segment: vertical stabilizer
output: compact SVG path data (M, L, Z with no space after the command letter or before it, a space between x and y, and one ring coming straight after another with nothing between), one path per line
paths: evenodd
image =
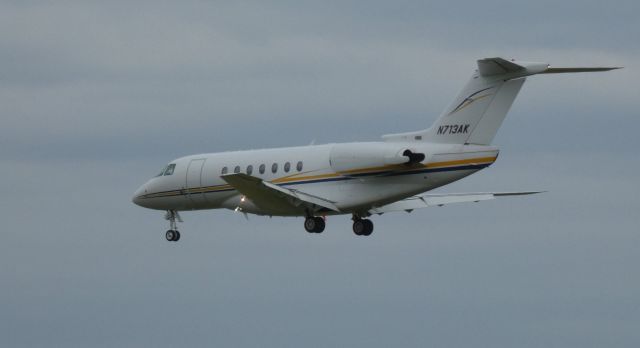
M453 102L441 115L431 128L425 132L424 140L440 143L489 145L495 136L505 117L525 81L526 76L545 70L549 65L541 63L529 63L509 61L499 58L490 58L477 61L478 67L467 84L458 95Z
M608 67L580 68L551 68L548 64L506 60L501 58L485 58L477 61L477 68L466 85L454 100L439 117L431 128L422 131L382 136L385 141L423 141L436 143L489 145L494 138L505 117L524 83L527 76L541 74L605 71L615 69Z

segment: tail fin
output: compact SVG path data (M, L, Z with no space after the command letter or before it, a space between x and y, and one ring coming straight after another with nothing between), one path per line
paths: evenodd
M517 61L510 61L500 58L485 58L477 61L478 68L466 85L454 100L439 117L431 128L423 131L382 136L385 141L414 141L419 140L438 143L490 145L512 104L524 83L527 76L539 74L604 71L612 70L617 68L602 67L590 68L551 68L548 64Z

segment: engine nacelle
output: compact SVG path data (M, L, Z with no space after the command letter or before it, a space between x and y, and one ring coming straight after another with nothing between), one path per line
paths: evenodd
M408 166L417 164L421 162L425 159L425 154L416 152L406 147L399 144L381 143L360 143L356 144L337 144L333 146L330 155L331 169L344 175L357 175L378 173L383 174L390 171L401 169L404 164Z

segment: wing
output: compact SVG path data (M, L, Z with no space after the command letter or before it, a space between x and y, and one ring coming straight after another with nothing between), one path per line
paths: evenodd
M510 192L476 193L433 194L425 194L414 196L386 205L380 207L374 208L369 211L370 214L382 214L387 212L400 211L410 212L415 209L424 208L435 206L441 206L452 203L475 202L494 199L498 197L537 194L545 191L527 191L525 192Z
M257 206L267 211L284 211L284 212L309 210L313 212L324 209L339 212L339 209L335 206L334 202L296 190L284 188L256 177L240 173L235 174L222 175L221 178L250 200Z

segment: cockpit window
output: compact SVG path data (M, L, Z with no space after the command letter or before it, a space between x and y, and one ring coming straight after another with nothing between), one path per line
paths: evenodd
M156 177L161 176L163 175L167 168L167 166L164 166L161 170L156 176Z
M168 165L164 173L165 176L172 175L175 169L176 164L171 164L169 165Z

